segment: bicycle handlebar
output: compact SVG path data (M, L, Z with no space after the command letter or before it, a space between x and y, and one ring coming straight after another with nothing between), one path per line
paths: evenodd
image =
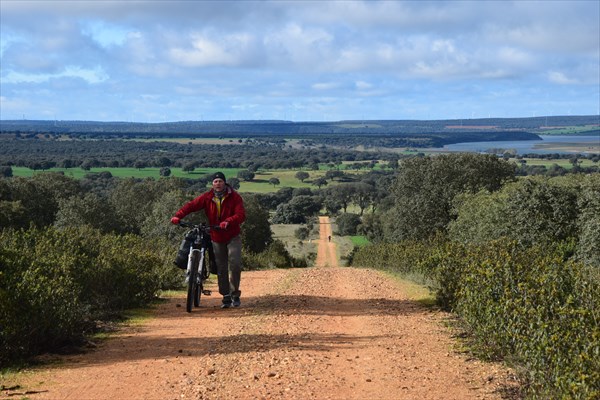
M178 226L189 228L195 228L204 229L211 230L209 229L219 230L221 229L219 225L208 225L204 223L197 224L193 224L185 221L179 221Z

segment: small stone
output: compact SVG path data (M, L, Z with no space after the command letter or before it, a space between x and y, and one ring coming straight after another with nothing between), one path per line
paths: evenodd
M211 368L207 370L207 375L214 375L216 372L217 371L213 368Z

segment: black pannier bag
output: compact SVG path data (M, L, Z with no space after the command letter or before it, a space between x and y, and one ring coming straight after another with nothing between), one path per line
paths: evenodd
M193 239L186 236L186 238L182 240L181 244L177 253L176 260L175 258L174 264L179 268L185 270L187 269L188 258Z

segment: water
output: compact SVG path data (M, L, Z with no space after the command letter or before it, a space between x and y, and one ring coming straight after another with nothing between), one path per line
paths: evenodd
M515 150L519 154L533 153L538 154L563 153L598 153L600 145L600 136L573 136L551 135L540 135L542 140L508 141L476 142L458 143L443 146L443 150L447 151L468 152L485 152L489 149L503 149L507 151ZM556 147L554 146L567 146L571 144L578 150ZM595 145L593 149L588 148Z

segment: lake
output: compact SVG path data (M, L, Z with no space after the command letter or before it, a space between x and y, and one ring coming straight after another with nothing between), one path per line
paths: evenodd
M543 140L509 141L477 142L459 143L447 145L443 147L443 151L470 152L485 152L489 149L503 149L509 151L514 150L519 154L534 153L538 154L559 153L600 153L600 136L583 136L549 135L539 135Z

